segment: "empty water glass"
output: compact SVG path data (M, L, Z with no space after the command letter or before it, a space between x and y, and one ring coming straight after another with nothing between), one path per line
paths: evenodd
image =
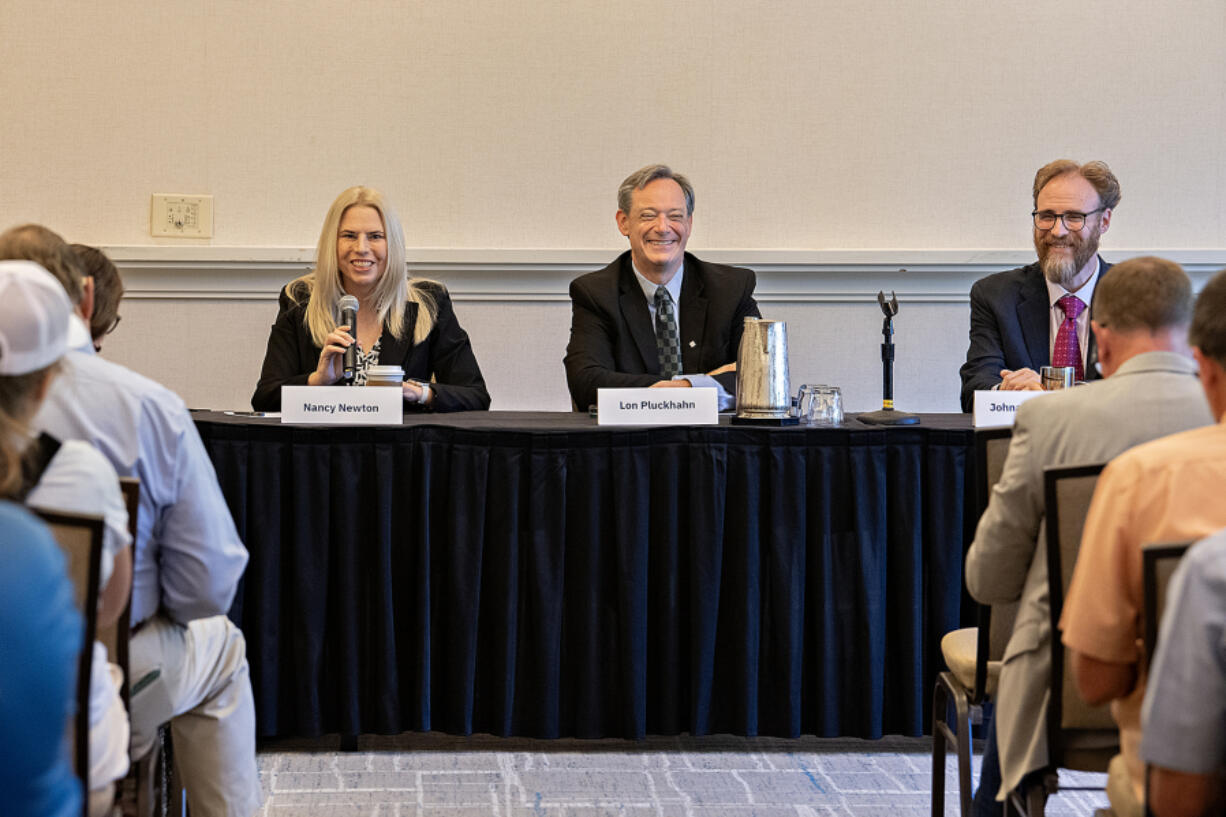
M796 397L792 401L792 415L798 418L802 424L811 424L814 411L814 405L818 390L825 387L821 385L804 384L799 387Z
M841 425L844 417L840 390L838 386L818 386L812 402L808 421L811 425L828 427Z

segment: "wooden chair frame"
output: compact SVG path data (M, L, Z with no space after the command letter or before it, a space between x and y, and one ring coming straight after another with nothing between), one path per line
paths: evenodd
M76 698L77 710L72 731L74 765L85 794L89 793L90 743L90 714L89 710L93 652L93 645L96 638L101 560L103 546L104 520L102 516L62 511L31 509L48 525L57 543L65 553L69 566L68 572L74 588L74 600L82 614L85 625L78 666ZM89 797L83 797L83 814L88 817Z

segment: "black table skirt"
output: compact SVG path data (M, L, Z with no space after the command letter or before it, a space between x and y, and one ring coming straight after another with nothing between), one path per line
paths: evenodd
M925 733L941 634L959 625L962 555L973 534L971 430L963 415L926 415L922 426L884 430L851 422L839 429L716 427L634 429L597 427L586 415L497 412L411 417L400 427L358 428L284 426L275 421L197 412L196 420L251 560L230 615L246 634L261 737L422 731L549 737L641 737L649 733L858 736Z

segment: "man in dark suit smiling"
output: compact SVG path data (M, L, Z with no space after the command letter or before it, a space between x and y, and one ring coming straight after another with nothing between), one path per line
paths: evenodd
M971 288L970 344L966 362L961 369L963 411L971 411L974 391L988 389L1013 390L1040 389L1038 369L1048 365L1072 365L1079 381L1097 379L1094 339L1089 327L1094 287L1110 267L1097 254L1100 237L1109 227L1112 213L1120 198L1120 184L1105 162L1095 161L1081 165L1070 160L1056 160L1042 167L1036 175L1033 190L1033 238L1038 257L1037 263L983 278Z
M688 179L663 165L649 165L630 175L619 188L616 221L620 232L628 238L631 248L601 270L581 276L571 283L572 317L571 335L564 361L569 389L576 407L581 410L596 402L597 388L662 387L718 387L721 408L731 407L735 392L735 363L745 316L760 316L753 295L755 280L752 270L704 262L685 252L693 221L694 193Z

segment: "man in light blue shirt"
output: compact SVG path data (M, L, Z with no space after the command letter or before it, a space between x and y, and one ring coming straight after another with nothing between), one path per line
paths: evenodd
M192 814L249 817L263 801L255 759L254 705L243 636L226 616L247 562L247 552L239 538L211 464L183 402L170 390L128 369L98 357L88 341L62 358L62 369L33 425L61 439L83 439L97 446L121 475L140 479L140 509L134 554L130 650L132 758L141 759L152 747L159 725L171 721L175 750ZM0 257L33 259L58 279L76 305L80 318L88 321L92 303L92 281L83 277L76 255L59 236L43 227L27 224L0 234Z

